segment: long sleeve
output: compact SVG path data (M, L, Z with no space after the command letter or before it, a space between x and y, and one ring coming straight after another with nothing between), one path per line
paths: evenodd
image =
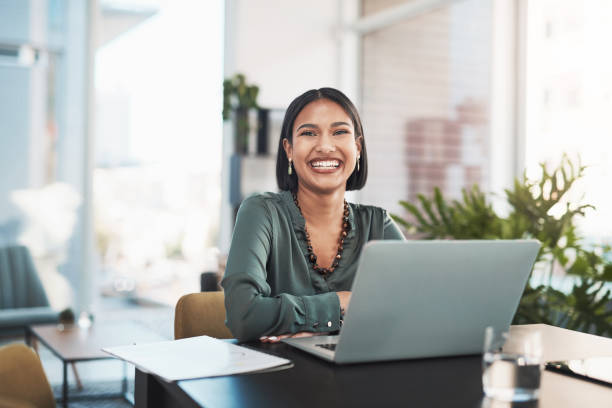
M267 280L270 257L273 241L274 221L263 199L254 195L243 202L238 212L224 278L222 284L225 291L226 323L233 335L242 341L254 340L263 335L274 335L304 331L319 332L339 329L340 307L338 296L332 291L324 293L301 296L284 293L271 296L271 288ZM292 256L280 250L279 256Z

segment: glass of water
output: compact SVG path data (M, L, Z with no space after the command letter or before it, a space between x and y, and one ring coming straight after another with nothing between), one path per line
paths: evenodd
M488 326L485 331L483 362L483 389L486 396L497 400L510 401L527 401L537 399L539 394L542 364L541 355L542 351L540 332L510 334L510 331L501 331Z

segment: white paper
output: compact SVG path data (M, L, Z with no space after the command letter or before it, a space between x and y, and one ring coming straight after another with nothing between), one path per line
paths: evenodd
M132 364L141 370L158 376L168 382L189 379L219 376L260 371L291 364L289 360L270 355L206 336L199 336L190 338L137 345L131 345L105 348L101 350Z

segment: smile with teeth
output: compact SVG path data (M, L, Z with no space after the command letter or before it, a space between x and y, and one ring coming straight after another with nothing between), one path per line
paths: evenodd
M338 160L316 160L318 161L313 161L310 163L313 168L330 169L339 167L340 163Z

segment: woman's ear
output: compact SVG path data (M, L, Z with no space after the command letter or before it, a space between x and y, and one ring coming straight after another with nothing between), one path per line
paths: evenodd
M292 157L292 146L290 142L289 142L287 138L283 138L283 147L287 156L288 159Z
M356 148L357 148L358 155L360 155L362 150L362 140L363 136L360 136L355 139Z

